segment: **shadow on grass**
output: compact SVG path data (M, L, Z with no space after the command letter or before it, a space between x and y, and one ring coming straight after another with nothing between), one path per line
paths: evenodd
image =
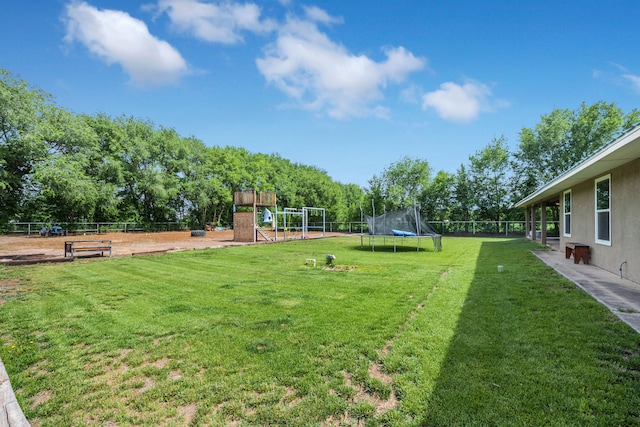
M432 393L427 399L424 413L418 416L424 425L636 425L640 424L640 399L637 391L640 387L640 336L588 295L538 260L530 251L534 246L524 240L485 241L481 247L475 273ZM504 266L500 274L497 265Z
M384 236L378 236L362 235L360 239L360 244L353 248L359 250L378 252L434 252L434 243L432 238L427 236L421 236L420 238L414 237Z

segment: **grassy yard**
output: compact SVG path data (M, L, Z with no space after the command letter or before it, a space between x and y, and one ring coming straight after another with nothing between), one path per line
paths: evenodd
M24 412L34 426L92 425L403 425L640 425L640 336L579 289L540 262L529 251L537 246L520 239L445 238L443 252L406 250L360 249L360 239L338 238L176 253L145 257L116 258L0 269L0 353ZM336 269L322 269L327 252L336 255ZM318 266L305 265L306 258L316 258Z

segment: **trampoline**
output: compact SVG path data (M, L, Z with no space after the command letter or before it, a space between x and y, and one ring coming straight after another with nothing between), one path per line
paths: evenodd
M422 240L428 238L432 240L433 246L433 251L437 252L442 250L441 235L422 219L418 207L406 208L376 216L366 216L369 232L361 234L361 247L364 247L366 238L372 251L375 251L376 240L386 246L388 240L393 241L393 249L396 253L399 244L403 246L410 241L416 243L416 251L420 251L422 247Z

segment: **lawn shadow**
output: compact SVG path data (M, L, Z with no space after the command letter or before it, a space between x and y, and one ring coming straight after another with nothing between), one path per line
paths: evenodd
M637 362L625 361L623 355L638 351L640 340L612 316L607 309L541 262L530 252L534 245L523 239L487 241L482 243L473 277L430 396L426 400L421 422L427 425L556 425L584 424L605 425L637 424L639 397L633 392L640 384L638 372L632 365Z

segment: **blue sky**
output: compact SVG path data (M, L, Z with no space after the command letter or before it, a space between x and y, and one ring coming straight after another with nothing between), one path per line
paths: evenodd
M577 109L581 102L612 101L626 112L640 105L640 33L637 29L640 15L638 0L442 1L420 0L313 1L279 0L248 2L205 0L91 0L85 1L23 0L4 2L0 30L0 66L53 95L57 104L76 113L134 116L202 140L206 145L241 146L252 152L275 153L294 162L317 166L337 181L367 186L368 180L405 156L427 160L433 169L453 172L494 138L504 135L514 150L522 127L532 127L555 108Z

